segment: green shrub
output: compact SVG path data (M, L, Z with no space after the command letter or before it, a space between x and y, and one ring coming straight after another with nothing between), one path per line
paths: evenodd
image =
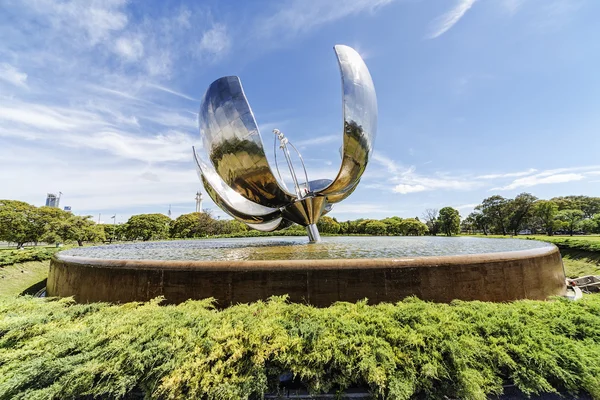
M273 298L268 301L237 305L220 311L213 309L210 300L188 302L175 306L160 306L158 301L118 305L100 304L76 304L70 299L36 299L25 297L0 299L0 399L71 398L82 396L101 398L120 398L134 390L141 390L147 398L172 399L202 398L215 399L248 399L276 390L279 374L289 371L312 391L342 390L354 385L366 385L374 394L391 399L406 399L411 397L485 399L487 395L501 392L503 382L512 382L526 393L564 391L574 393L585 391L600 400L600 296L587 296L581 301L520 301L511 303L457 302L450 304L433 304L410 298L395 304L340 303L321 309L299 304L287 304L284 298Z
M31 247L17 250L15 249L0 250L0 267L20 263L32 261L43 261L51 259L56 252L67 249L65 247L61 248L37 247Z

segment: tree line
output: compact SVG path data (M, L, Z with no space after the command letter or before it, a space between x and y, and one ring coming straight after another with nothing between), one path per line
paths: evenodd
M558 234L587 234L600 233L600 197L578 196L572 196L556 197L549 200L539 199L529 193L522 193L511 199L496 195L484 199L461 223L461 230L466 233L473 233L511 235L516 235L520 233L543 234L551 235Z
M547 200L539 199L529 193L522 193L512 199L496 195L486 198L462 221L456 208L427 209L421 217L403 218L395 216L382 219L362 219L342 221L323 215L318 224L319 231L326 234L404 235L453 235L461 232L470 234L474 233L510 235L543 233L548 234L600 233L600 197L576 196L557 197ZM28 243L54 243L77 242L80 246L87 242L106 242L132 240L158 240L172 238L196 238L219 235L252 235L251 229L239 221L214 219L210 212L184 214L173 220L165 215L156 213L133 215L125 224L96 224L90 216L78 216L60 209L46 206L38 207L17 200L0 200L0 241L15 243L19 248ZM283 234L305 234L304 228L295 225L286 229Z
M58 208L45 206L36 207L25 202L13 200L0 200L0 241L15 243L19 249L27 243L45 243L49 244L75 242L80 246L87 242L106 242L130 240L157 240L171 238L191 238L244 232L249 229L245 224L232 220L219 220L214 218L208 213L195 213L185 214L174 220L165 215L156 213L133 215L125 224L98 224L93 221L91 216L79 216Z

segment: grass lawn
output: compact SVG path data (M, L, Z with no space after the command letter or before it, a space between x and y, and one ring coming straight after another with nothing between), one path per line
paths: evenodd
M567 277L574 278L589 275L600 275L600 235L583 235L569 236L560 235L555 236L539 235L521 235L512 237L513 239L538 240L552 243L556 245L560 248ZM512 238L509 236L493 235L462 235L471 237L474 236L491 238Z
M32 261L0 267L0 297L14 296L21 293L33 285L47 278L49 267L49 260L44 261Z

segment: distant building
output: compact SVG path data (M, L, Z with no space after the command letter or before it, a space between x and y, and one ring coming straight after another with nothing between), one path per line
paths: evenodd
M64 206L63 210L67 212L72 212L71 206Z
M59 192L59 193L58 197L57 195L52 193L48 193L47 196L45 204L46 206L51 207L59 208L60 199L60 195L63 194Z
M202 203L203 197L201 192L199 190L196 195L196 212L202 212Z

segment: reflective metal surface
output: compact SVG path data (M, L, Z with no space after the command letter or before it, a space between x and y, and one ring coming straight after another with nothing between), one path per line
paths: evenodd
M365 169L371 155L377 127L377 100L371 76L363 60L353 48L337 44L334 49L337 56L342 78L342 91L344 126L341 166L335 180L319 179L301 184L295 179L295 193L290 192L282 181L277 179L269 166L258 127L238 77L232 76L220 78L210 85L202 100L199 117L206 162L193 150L198 171L206 191L216 204L234 218L247 224L253 228L266 231L280 229L293 223L309 227L309 237L319 239L315 225L320 217L331 210L332 204L343 200L355 190ZM296 149L278 130L282 148L292 174L295 178L287 149L287 144Z
M342 78L344 124L342 162L338 175L330 185L318 194L328 196L328 202L338 202L349 196L358 183L365 169L371 155L377 127L377 101L373 81L366 65L358 53L353 49L344 45L336 45L334 48L337 56Z
M210 85L202 100L199 117L200 121L200 133L203 140L204 147L215 170L225 183L248 200L269 207L280 207L293 201L294 195L281 187L271 170L264 151L261 137L253 114L244 94L239 78L235 76L229 76L218 79Z

